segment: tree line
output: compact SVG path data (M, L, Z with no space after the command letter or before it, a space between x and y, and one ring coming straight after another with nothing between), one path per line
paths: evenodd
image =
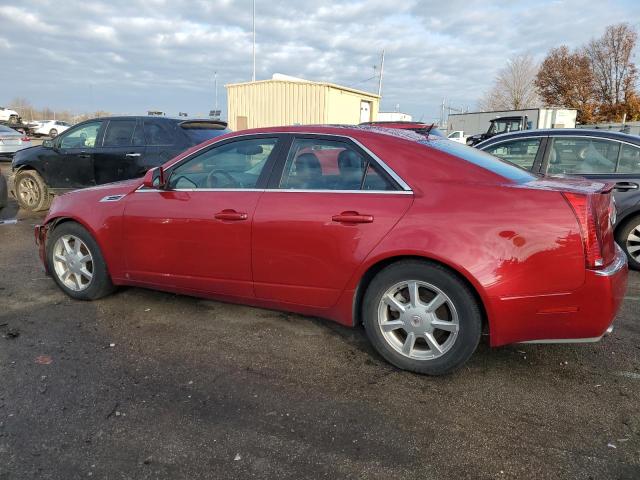
M74 124L92 118L107 116L112 115L108 112L100 110L93 112L89 112L78 114L68 110L54 110L48 107L40 108L34 107L30 101L23 97L15 97L6 107L16 111L25 123L36 120L59 120L68 122Z
M632 56L639 36L636 30L626 23L607 26L603 35L573 50L564 45L551 49L539 66L530 54L522 54L509 59L506 66L499 71L491 88L478 103L481 110L503 110L535 108L542 106L574 108L578 110L578 122L583 123L630 120L640 120L640 97L638 91L638 72Z

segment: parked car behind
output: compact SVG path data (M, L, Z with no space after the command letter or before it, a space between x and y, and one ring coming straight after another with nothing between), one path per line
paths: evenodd
M454 131L447 135L448 139L459 143L466 144L467 142L467 136L465 136L463 131Z
M68 123L63 121L57 120L46 120L41 122L37 126L30 128L34 136L48 136L53 138L69 129L72 126Z
M16 151L31 147L31 141L29 137L13 129L6 126L0 125L0 160L5 159L11 159L14 155Z
M19 123L20 119L19 115L16 111L0 106L0 121L6 122L10 124L15 124Z
M548 129L523 131L497 136L477 145L478 148L533 172L554 176L577 175L598 181L615 183L614 195L617 208L617 219L615 227L616 240L626 253L631 267L640 270L640 137L611 131L582 129Z
M206 120L191 120L150 117L105 117L86 121L76 125L53 140L46 140L42 145L18 152L12 163L12 175L9 179L11 191L22 209L33 211L45 209L50 205L51 196L71 190L142 176L149 168L159 165L192 146L230 131L226 127L226 123Z
M92 300L111 293L116 285L134 285L329 318L351 327L362 322L373 347L389 362L401 368L426 374L443 374L460 366L474 353L484 327L493 346L525 341L596 341L609 330L626 290L626 257L613 240L611 217L615 213L610 194L604 184L582 180L546 180L466 145L414 134L396 135L388 129L306 126L246 130L199 145L138 179L77 191L56 198L46 219L34 232L47 270L64 292L75 299Z

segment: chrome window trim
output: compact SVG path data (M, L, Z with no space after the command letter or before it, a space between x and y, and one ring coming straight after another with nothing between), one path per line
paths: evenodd
M276 193L321 193L326 194L331 193L354 194L370 194L401 195L412 195L413 191L397 190L324 190L302 189L267 189L219 188L173 189L169 190L153 189L147 189L142 186L135 190L140 193L155 192L253 192Z
M581 139L586 138L598 140L602 140L623 143L640 149L640 145L635 144L624 140L590 135L555 135L552 133L548 133L550 134L538 135L532 134L530 135L514 137L509 139L502 139L482 147L483 152L485 148L502 144L508 142L522 139L535 138L542 138L547 137L555 139L569 138L576 139Z
M224 141L245 137L264 136L271 137L281 135L310 135L334 137L350 140L363 150L370 156L399 184L403 191L412 193L411 187L390 167L374 153L359 141L352 137L347 135L330 134L326 133L296 131L294 132L260 132L236 135L222 139ZM179 162L185 161L205 149L214 147L217 141L202 147L186 156L168 165L165 170L171 168ZM265 189L269 191L279 189ZM308 190L311 191L321 191L319 190ZM353 191L349 190L349 192L357 192Z

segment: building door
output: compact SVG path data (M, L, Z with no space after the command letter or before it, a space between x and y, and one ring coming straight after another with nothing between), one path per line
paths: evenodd
M372 121L371 116L371 103L366 101L361 101L360 110L360 122L368 122Z

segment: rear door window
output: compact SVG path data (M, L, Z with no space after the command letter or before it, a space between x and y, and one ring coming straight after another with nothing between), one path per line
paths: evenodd
M537 138L531 138L519 139L492 145L484 149L484 151L527 170L532 169L542 141L541 137Z
M134 119L129 119L125 120L113 120L109 121L104 137L103 144L104 147L118 147L129 146L133 144L133 137L137 121Z
M604 139L572 137L554 137L549 154L547 174L581 174L604 173L615 173L618 156L620 149L620 142Z
M166 122L144 119L144 133L147 146L169 146L174 144L174 135Z
M370 158L359 151L349 143L340 141L321 139L305 139L295 139L289 151L278 188L282 189L305 190L351 190L355 191L364 190L374 191L395 190L395 185L380 171L378 166L373 163Z
M617 173L629 173L640 174L640 147L627 144L622 144L619 160L617 168Z

